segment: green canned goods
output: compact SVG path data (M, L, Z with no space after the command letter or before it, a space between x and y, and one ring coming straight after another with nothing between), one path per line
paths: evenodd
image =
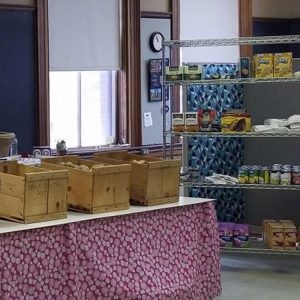
M238 177L239 183L244 184L248 183L249 177L249 168L246 166L241 166L239 169L238 173Z
M274 164L271 169L270 176L270 183L274 185L278 185L280 184L281 170L281 165L279 164Z
M251 184L255 184L259 183L259 174L260 168L257 166L253 166L249 168L249 183Z
M270 169L267 167L262 167L261 170L264 182L262 183L266 184L269 184L270 182Z

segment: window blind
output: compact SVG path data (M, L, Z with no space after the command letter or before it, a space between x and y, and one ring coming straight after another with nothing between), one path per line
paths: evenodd
M120 69L120 7L119 0L48 0L49 30L49 62L51 71L63 71L96 70L112 70Z

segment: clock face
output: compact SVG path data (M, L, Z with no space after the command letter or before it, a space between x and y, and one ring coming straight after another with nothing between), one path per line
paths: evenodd
M163 37L162 33L159 32L155 32L151 34L149 42L150 44L151 49L155 52L158 52L162 50L162 45L164 37Z

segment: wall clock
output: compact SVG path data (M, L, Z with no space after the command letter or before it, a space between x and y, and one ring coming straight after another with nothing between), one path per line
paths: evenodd
M149 43L151 50L155 52L159 52L161 51L163 46L162 45L164 38L163 34L160 32L153 32L150 37L149 39Z

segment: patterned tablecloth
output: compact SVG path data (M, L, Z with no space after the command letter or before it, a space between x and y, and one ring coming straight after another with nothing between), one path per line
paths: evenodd
M213 299L221 293L219 247L215 211L212 202L206 203L129 215L89 221L12 233L0 234L0 299L8 300L15 299L64 299L68 300L77 299L173 299L193 299L198 300Z

